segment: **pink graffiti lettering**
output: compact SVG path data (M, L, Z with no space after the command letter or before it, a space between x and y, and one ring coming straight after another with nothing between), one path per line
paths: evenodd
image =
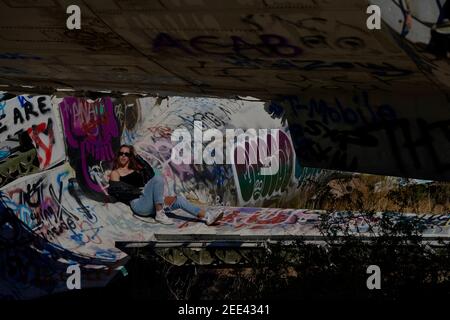
M91 179L89 172L88 157L93 161L110 161L114 159L114 154L112 144L112 139L119 137L119 130L117 122L114 116L114 110L112 102L110 98L102 98L91 103L84 99L72 97L66 97L60 104L66 138L70 148L79 150L82 174L86 184L91 190L101 193L103 188Z

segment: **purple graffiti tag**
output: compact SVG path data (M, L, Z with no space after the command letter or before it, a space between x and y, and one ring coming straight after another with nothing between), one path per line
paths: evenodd
M103 161L112 161L114 157L112 142L113 138L119 137L119 129L114 114L113 103L109 97L95 100L94 102L89 102L85 99L73 97L65 97L63 101L59 104L63 120L65 136L69 147L79 151L82 174L87 185L91 190L102 193L102 187L90 179L88 164L88 157L96 162Z

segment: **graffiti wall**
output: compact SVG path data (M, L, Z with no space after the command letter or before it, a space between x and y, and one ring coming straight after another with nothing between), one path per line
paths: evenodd
M294 172L296 160L289 132L285 126L280 138L280 170L275 174L263 179L255 168L244 164L215 164L211 165L201 164L175 164L171 159L172 148L178 143L171 141L171 135L175 129L186 128L193 137L195 121L200 121L202 125L202 133L209 129L216 129L222 132L225 137L225 129L246 129L281 128L281 122L270 118L264 111L264 106L262 102L254 102L226 99L169 97L165 99L147 98L138 100L133 106L127 106L128 113L133 120L131 125L125 116L121 141L135 145L138 153L152 165L165 179L168 194L182 194L194 201L206 204L247 205L255 205L262 204L263 200L272 201L274 205L282 196L287 197L289 189L294 180ZM202 147L206 148L210 141L205 140ZM250 172L255 174L258 176L250 176ZM250 152L257 152L254 148Z
M336 108L326 99L311 100L292 109L286 108L285 100L268 104L255 100L170 97L131 99L100 98L96 100L74 97L57 98L25 96L9 97L5 103L3 122L7 129L2 132L5 145L3 163L20 166L21 174L10 177L0 189L0 297L25 299L66 290L67 266L78 264L83 272L83 287L103 286L112 279L130 258L116 247L117 242L140 242L159 241L158 236L189 238L204 234L226 236L319 235L319 223L327 208L336 213L334 226L351 225L353 232L367 232L366 220L359 217L359 211L394 210L401 212L434 213L420 216L425 226L425 235L449 237L447 186L434 181L378 176L303 167L293 150L299 147L291 137L291 131L300 127L296 117L292 125L289 112L300 113L306 122L302 132L307 139L322 131L323 139L340 139L341 153L358 137L335 134L323 129L328 125L375 125L401 116L387 104L365 104L364 95L359 105L349 105L335 98ZM178 209L167 214L175 225L169 226L152 223L135 217L127 205L109 199L107 189L112 161L121 143L134 145L139 155L154 168L156 174L164 178L166 195L182 195L203 208L224 210L224 218L213 228ZM175 130L185 127L190 133L196 129L195 121L202 121L201 133L212 128L222 132L228 129L281 129L276 146L271 144L271 137L265 143L278 151L279 169L271 175L261 175L261 165L248 163L222 164L175 164L170 158L175 142L170 138ZM407 207L396 206L395 199L406 190L414 193L415 200ZM254 142L260 137L249 140L244 153L248 158L257 154ZM303 147L296 152L307 160L309 149ZM368 145L378 138L371 137L372 131L366 130ZM300 97L288 97L287 102L300 104ZM324 155L338 152L323 145ZM238 145L231 154L234 158L242 145ZM337 214L344 209L354 215ZM430 206L419 206L425 198ZM379 207L381 198L385 200L385 206ZM340 154L332 159L347 159ZM432 126L438 134L442 127ZM207 147L210 141L203 140L203 147ZM356 159L349 163L364 164ZM53 146L50 154L45 147ZM359 206L363 201L368 207Z
M339 6L340 11L337 15L329 4L323 6L319 12L305 12L306 8L299 12L286 11L270 12L270 7L259 13L246 12L239 16L214 17L217 26L239 26L239 32L227 34L212 33L202 29L192 30L188 29L175 33L156 27L151 35L151 48L147 49L152 57L171 69L176 68L191 79L199 80L197 86L206 91L212 91L216 88L222 88L226 84L236 92L245 92L261 97L273 96L290 92L298 93L314 90L336 91L343 90L365 90L377 92L389 91L400 88L411 83L422 83L427 86L426 81L414 63L400 50L394 49L396 42L387 32L378 32L376 37L369 36L366 27L366 16L360 14L365 12L364 2L359 2L360 7L347 5L341 2ZM168 16L155 15L151 17L160 25L165 25ZM314 7L321 6L316 3L310 5ZM174 60L179 62L174 66Z
M104 98L93 101L84 98L66 97L59 103L64 129L64 134L68 150L68 155L71 165L76 169L80 183L89 191L106 194L105 185L105 178L102 176L103 172L103 165L110 165L120 144L120 134L116 116L114 112L114 106L110 98Z
M237 205L262 203L262 200L279 200L282 195L287 196L289 187L293 182L296 159L288 129L284 127L280 140L281 170L271 178L265 180L260 177L247 178L249 170L256 171L245 165L235 165L175 164L171 159L171 152L176 143L170 139L175 129L186 128L192 135L194 130L194 121L202 121L202 133L211 128L220 130L225 135L225 129L244 129L281 128L281 122L270 118L263 110L263 103L224 99L171 97L167 98L149 98L133 100L106 98L88 101L87 99L67 97L56 101L60 111L69 162L75 171L81 188L94 199L101 201L108 201L107 187L113 160L121 144L132 144L136 149L137 153L165 178L167 194L182 194L191 199L206 204L218 204ZM260 193L260 187L264 194L262 197L250 195ZM210 141L204 141L203 146L207 146Z
M98 195L94 199L107 203L106 191L111 163L111 152L116 153L120 143L133 144L137 151L165 180L166 194L180 194L197 203L212 205L280 207L305 207L317 209L338 209L413 212L446 212L450 206L449 199L442 199L437 195L448 193L448 187L445 182L426 180L419 184L410 179L362 174L349 171L371 171L386 159L395 164L393 172L400 170L405 175L412 171L418 175L423 170L433 170L442 177L446 169L445 150L438 150L438 145L447 143L445 121L436 121L432 124L426 124L425 114L439 105L429 105L424 97L416 99L416 118L404 101L395 98L392 103L365 92L355 92L351 101L340 95L326 97L312 95L283 97L268 104L253 100L172 97L110 100L113 110L104 122L113 125L94 132L100 136L98 142L89 135L77 133L78 145L97 143L108 151L98 153L98 158L89 154L87 169L81 165L79 149L74 149L71 154L71 163L77 174L80 185L85 192ZM260 165L238 164L213 165L199 164L175 164L171 159L172 150L176 142L170 141L174 130L185 128L193 135L195 121L201 121L203 133L210 129L217 129L223 133L228 129L282 128L279 141L280 168L275 175L262 176ZM66 121L64 127L69 153L72 145L75 127ZM407 206L398 205L399 194L407 190L412 194L420 194L424 196L411 196ZM307 166L319 162L324 166L345 171L319 169ZM246 152L249 158L256 155L256 147L252 143ZM387 144L391 147L387 151L379 152L379 147ZM210 142L206 139L203 143L204 150ZM292 139L292 133L300 138Z
M416 119L425 119L426 125L435 127L437 121L448 119L448 99L450 72L448 64L449 38L444 23L449 17L450 2L446 0L373 0L369 1L341 0L338 5L327 1L306 0L302 1L231 1L206 7L203 3L171 1L149 4L141 0L130 2L125 6L110 0L92 7L81 5L83 11L99 18L85 22L84 33L77 35L58 32L48 33L47 26L32 18L36 32L27 46L17 38L23 28L20 21L23 16L33 16L38 12L46 16L45 9L26 4L20 9L2 3L0 12L9 18L3 20L5 29L17 31L1 43L0 62L0 81L6 85L28 83L35 85L72 87L80 91L97 86L120 92L150 92L165 95L193 95L231 97L251 95L269 101L281 96L305 96L325 99L329 107L337 96L341 104L351 105L355 94L367 93L371 102L377 97L376 104L389 104L401 119L406 118L409 123L405 125L406 135L427 139ZM421 167L417 171L408 164L401 170L388 159L377 158L378 170L354 165L353 158L361 156L362 145L345 151L351 158L346 170L356 166L359 170L380 174L435 179L438 171L433 168L443 159L425 159L435 156L425 148L416 148ZM381 30L368 33L366 9L369 3L379 5L383 13ZM98 173L104 167L87 165L83 186L97 194L106 183L91 182L102 180ZM448 149L445 141L430 133L441 151ZM324 160L308 160L308 165L315 168L324 166ZM378 137L379 150L392 148L389 143ZM60 61L48 47L64 53L66 61ZM63 1L56 0L51 3L56 10L64 9ZM303 138L291 130L291 137L300 143ZM119 112L131 111L128 105L123 105ZM416 111L428 110L428 104L432 109L428 115ZM46 17L58 25L56 17ZM31 43L41 43L39 51ZM415 115L408 119L404 110ZM339 150L338 141L330 148ZM135 119L124 125L133 127ZM352 113L345 113L352 122ZM94 161L89 154L86 162ZM350 130L358 129L356 122ZM17 121L26 116L17 115Z
M103 242L107 241L107 246L114 248L114 242L101 238L102 221L98 216L98 211L105 210L104 203L98 202L94 206L92 201L88 202L83 201L81 190L76 182L74 173L70 165L66 164L55 169L36 175L31 178L23 178L7 186L2 192L4 205L10 208L23 224L36 235L59 247L82 254L87 258L102 258L106 253L96 251ZM119 253L110 253L114 259L124 257Z
M4 185L18 177L49 168L64 160L65 154L63 139L59 127L59 118L57 110L52 105L50 96L12 96L3 96L0 102L0 186Z
M442 179L446 169L445 150L438 150L437 146L446 143L446 121L439 121L429 124L420 116L438 106L423 107L427 102L425 98L416 99L416 120L404 100L398 99L391 103L365 92L356 93L350 102L342 96L318 97L313 95L283 97L268 104L258 101L226 99L174 97L129 99L105 99L87 102L85 98L67 98L57 101L61 114L70 163L75 170L80 186L86 194L98 201L108 202L107 189L112 160L121 143L134 145L137 151L165 180L166 194L181 194L195 202L206 205L253 206L327 208L342 201L340 209L389 210L407 212L445 212L450 205L449 201L440 199L437 194L448 192L445 183L428 180L423 191L424 198L414 197L407 207L397 206L397 191L419 187L414 183L404 183L407 179L354 173L348 171L370 171L384 160L394 163L393 173L401 170L406 175L413 170L417 174L424 170L434 170ZM279 137L279 169L275 175L261 176L261 165L237 164L175 164L171 159L172 148L178 143L171 140L173 131L185 127L193 137L194 121L201 121L203 134L209 129L217 129L224 134L227 129L238 129L283 128ZM254 140L246 152L248 158L254 157L257 152ZM344 171L318 169L307 166L319 162L325 167ZM349 201L348 197L364 199L365 206ZM390 144L388 151L379 152L379 147ZM205 140L203 144L204 150L211 141ZM350 203L344 208L344 198ZM74 103L71 110L67 101ZM437 188L439 192L432 193L432 188ZM94 123L100 124L93 131Z
M62 291L66 291L67 271L68 266L76 264L80 266L82 274L82 287L88 287L105 285L117 272L115 263L109 261L89 258L82 255L75 250L70 250L50 242L37 235L27 227L2 203L0 211L0 300L29 299Z
M379 174L388 173L394 176L399 176L438 180L448 180L450 176L450 164L448 160L450 156L450 116L445 99L431 93L416 95L412 92L409 100L397 95L384 96L374 95L364 91L355 91L351 97L345 94L324 95L308 94L282 97L268 105L267 110L277 117L288 120L291 133L294 137L294 146L302 164L306 166L317 165L322 168Z

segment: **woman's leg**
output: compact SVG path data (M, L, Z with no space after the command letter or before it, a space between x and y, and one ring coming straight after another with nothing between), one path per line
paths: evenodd
M164 202L164 195L163 197L164 189L164 179L160 176L155 176L147 182L147 183L144 187L143 192L140 197L131 201L130 205L133 211L138 214L144 216L154 216L157 211L161 210Z
M171 205L168 207L172 210L181 209L194 216L200 219L202 219L203 218L205 214L204 210L197 206L191 203L186 199L182 196L177 195Z
M223 212L208 212L208 215L205 210L189 202L188 200L181 196L169 197L164 198L163 194L164 190L164 179L160 176L154 176L145 186L142 195L137 199L130 202L130 204L134 212L140 215L147 216L155 216L156 212L162 211L164 202L172 210L181 209L194 216L200 219L205 219L207 224L210 225L214 223L223 216ZM168 224L172 222L163 214L159 215L155 217L157 221Z
M177 209L181 209L201 220L204 220L207 225L214 225L222 218L224 213L222 209L216 210L208 210L208 212L193 204L188 201L188 200L181 196L176 196L172 204L168 207L173 210Z

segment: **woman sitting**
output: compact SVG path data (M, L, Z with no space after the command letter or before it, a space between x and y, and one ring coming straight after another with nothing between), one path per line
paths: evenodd
M192 215L199 219L204 220L207 225L213 225L223 217L223 211L206 211L194 205L181 196L172 196L164 197L164 179L160 176L154 176L153 170L150 166L147 173L138 161L133 146L127 145L122 145L115 160L113 170L110 176L110 185L108 189L109 193L120 201L130 206L136 216L145 217L147 221L153 222L153 219L163 224L174 224L166 215L164 209L165 204L169 210L182 209Z

